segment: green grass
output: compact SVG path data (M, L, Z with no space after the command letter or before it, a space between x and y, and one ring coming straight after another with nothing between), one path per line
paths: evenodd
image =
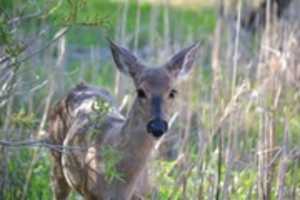
M29 170L31 166L32 156L32 150L27 148L18 149L19 153L17 154L12 154L8 163L9 173L9 180L11 181L10 186L5 192L4 196L6 200L21 199L23 193L27 175ZM45 150L43 153L39 153L38 161L33 166L32 177L28 183L27 197L24 199L30 199L34 200L41 199L51 199L52 194L50 186L50 159Z
M66 34L67 46L67 51L74 47L86 49L90 47L107 48L106 35L114 39L119 30L118 18L122 12L123 6L119 1L89 0L77 10L76 19L71 20L69 16L74 16L74 8L65 0L58 0L53 3L48 14L43 16L36 22L32 22L23 30L29 35L37 31L45 23L51 25L46 37L51 38L59 28L68 23L72 23L70 31ZM194 9L188 8L170 7L168 12L170 22L169 26L172 39L182 43L188 38L188 33L193 34L193 39L198 40L211 38L216 22L216 15L213 8L204 8ZM203 192L211 191L217 171L218 152L216 148L218 140L217 136L203 154L203 158L199 161L198 149L196 143L190 142L187 151L187 159L193 164L198 165L190 171L191 175L187 182L187 191L188 199L194 199L198 191L198 186L202 184ZM86 59L70 60L65 68L64 85L65 91L72 87L82 79L89 83L107 88L111 91L114 87L115 69L111 60L99 63L101 67L88 56ZM205 57L203 66L199 66L194 75L193 107L202 111L198 116L206 131L213 129L212 117L215 117L214 110L225 106L231 95L223 95L219 105L213 108L210 101L212 78L210 63L210 57L209 52ZM31 94L18 95L15 99L11 124L13 132L22 129L22 138L29 138L38 126L45 98L48 94L47 86L34 94L33 101L35 114L27 113L28 99ZM5 195L5 199L20 199L22 195L24 186L33 155L32 148L22 148L11 152L8 165L10 183ZM183 172L182 168L175 166L175 161L157 160L152 163L155 182L159 187L157 191L157 199L165 200L174 192L173 199L181 199L182 189L177 187L176 178ZM37 162L33 167L33 173L28 186L27 199L51 199L53 195L51 191L50 171L51 161L47 149L41 149ZM246 199L250 189L256 186L258 174L255 161L248 161L245 157L245 162L249 162L246 168L231 170L232 181L229 199ZM238 147L240 156L248 155L256 157L255 153L259 136L259 118L260 114L255 111L257 105L253 105L247 115L241 130L246 132L247 136L240 136ZM151 4L143 3L141 7L140 47L147 46L150 34L154 35L158 42L162 41L165 29L163 7L159 7L157 30L150 30L150 17L152 10ZM289 115L291 145L296 146L299 142L300 116L287 110L283 112L275 113L276 125L276 139L280 145L283 139L284 125L281 114ZM47 80L49 71L43 66L30 66L33 64L29 62L23 65L19 75L22 79L30 77L28 81L29 86L20 87L32 89L30 83L36 81L32 76L39 76L41 80ZM104 151L104 156L114 158L113 160L107 159L106 178L110 181L123 179L122 175L117 172L115 166L119 158L114 151ZM135 30L137 6L136 1L130 1L126 25L127 36L133 36ZM289 164L289 171L287 175L287 186L291 187L296 183L300 183L299 163ZM37 0L38 4L28 4L27 12L34 11L37 7L44 8L46 0ZM9 11L13 9L13 5L17 5L22 0L4 1ZM191 130L191 140L196 141L197 130ZM223 173L222 182L228 167L224 163L221 167ZM0 125L4 124L6 117L4 113L0 118ZM252 199L256 199L257 188L253 188ZM239 103L244 107L250 102L246 99ZM272 106L272 98L265 103ZM76 194L73 193L70 199L76 199ZM295 91L292 91L289 98L293 98ZM224 134L230 129L224 126ZM228 142L227 135L224 139L224 143ZM132 38L128 45L132 47ZM221 77L226 80L226 73ZM186 126L182 122L178 126ZM59 98L54 97L54 103ZM209 193L202 196L208 197ZM94 22L104 22L99 24ZM91 25L81 25L87 23Z
M78 12L76 22L67 35L68 39L70 43L82 46L99 46L103 45L103 38L107 36L113 38L118 30L119 27L118 20L124 6L119 2L99 0L88 0ZM187 8L169 7L170 30L174 35L179 29L178 25L184 27L192 32L200 31L205 35L212 32L214 28L216 19L215 13L212 8L205 8L197 10ZM159 33L157 34L162 34L164 30L164 23L159 23L157 29L158 30L149 30L150 17L151 13L151 5L147 3L142 3L140 9L141 9L140 28L141 42L142 44L150 31ZM54 26L59 26L65 23L72 12L72 9L66 0L52 13L49 19ZM126 32L134 33L136 26L136 15L138 6L134 1L130 1L126 21ZM103 23L93 27L89 26L85 27L79 24L86 22L100 21L104 19ZM159 22L163 22L164 18L163 7L159 7Z
M76 18L72 23L71 29L66 35L67 45L83 48L90 47L107 48L106 37L114 38L119 27L118 18L122 10L121 2L101 0L89 0L78 9ZM173 7L169 9L170 28L171 36L179 40L184 40L185 38L176 38L176 34L181 31L182 33L186 31L201 33L200 37L206 37L213 31L215 24L215 14L213 9L207 8L197 11L194 9ZM37 0L35 4L32 3L24 4L28 13L33 13L38 8L43 9L51 4L50 9L45 15L36 20L26 22L22 30L29 35L36 32L45 24L51 25L49 32L44 39L50 39L60 27L67 24L73 10L68 1L60 0L48 2L41 0ZM69 65L65 67L66 73L64 85L66 90L79 80L79 77L90 83L104 87L112 91L114 83L115 69L111 62L103 63L101 69L87 57L83 72L81 74L81 61L71 61ZM5 200L21 199L27 174L30 168L33 152L31 148L17 149L17 153L12 153L8 165L10 182L9 187L5 192ZM52 197L50 176L51 160L47 150L41 149L42 153L38 155L38 161L33 166L32 176L28 184L27 199L51 199ZM25 112L27 109L26 104L30 94L25 93L14 100L16 105L13 110L12 127L23 129L27 135L23 135L24 139L31 134L39 123L35 120L40 119L41 112L35 115ZM157 30L149 30L150 24L151 4L143 3L140 8L141 9L140 46L147 45L149 34L162 36L164 31L163 14L163 7L158 8L159 12ZM19 72L19 76L24 76L29 78L27 84L37 80L32 76L39 77L39 80L45 80L49 71L42 66L32 66L30 62L23 65ZM134 1L130 1L126 26L126 32L131 34L135 32L137 5ZM34 105L40 105L47 94L47 86L35 93L33 99ZM6 10L7 14L13 15L12 9L16 6L21 5L21 1L17 0L11 1L4 0L2 5ZM159 196L163 199L166 194L173 188L162 187ZM87 26L82 25L82 23L89 22L98 22L105 18L102 24ZM108 178L119 178L112 167L109 171ZM72 194L70 199L75 199L76 195ZM5 118L0 117L0 125ZM167 168L168 163L163 163ZM174 181L170 179L166 183Z

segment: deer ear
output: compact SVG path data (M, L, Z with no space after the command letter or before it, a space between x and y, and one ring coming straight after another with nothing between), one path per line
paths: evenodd
M173 56L170 61L166 64L166 69L176 78L180 78L185 76L189 74L189 73L193 67L194 59L195 61L196 57L199 47L199 43L195 43L189 47L182 50Z
M119 70L120 71L127 75L129 75L134 78L135 78L137 74L141 73L144 67L143 65L139 63L138 59L128 50L127 49L120 46L119 46L111 41L109 41L110 43L110 47L114 61L116 65Z

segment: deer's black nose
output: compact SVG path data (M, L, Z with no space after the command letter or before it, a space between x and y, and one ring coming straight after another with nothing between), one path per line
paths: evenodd
M158 138L162 136L166 131L167 133L168 127L168 123L164 120L158 118L151 120L147 125L147 131L153 135L154 137Z

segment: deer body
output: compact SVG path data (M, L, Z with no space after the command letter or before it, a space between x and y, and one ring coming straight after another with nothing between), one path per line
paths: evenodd
M175 81L182 70L189 70L197 49L197 44L185 49L178 54L165 66L158 68L145 68L128 50L111 43L112 54L119 70L129 75L133 78L137 92L137 96L126 119L118 112L109 93L104 90L83 84L78 85L62 100L58 104L51 115L49 128L51 144L63 146L63 152L52 150L54 160L53 171L53 183L54 195L56 199L66 199L71 189L75 190L83 195L85 199L112 200L128 200L143 196L147 190L147 172L146 163L157 141L167 130L174 96Z

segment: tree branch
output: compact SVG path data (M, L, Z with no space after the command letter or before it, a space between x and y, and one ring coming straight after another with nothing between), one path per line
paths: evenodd
M54 38L42 47L39 49L28 55L22 59L20 60L18 60L8 65L8 67L15 65L17 65L21 64L21 63L26 61L31 58L43 51L45 50L52 44L61 38L69 29L69 27L65 27L61 29L54 37Z

